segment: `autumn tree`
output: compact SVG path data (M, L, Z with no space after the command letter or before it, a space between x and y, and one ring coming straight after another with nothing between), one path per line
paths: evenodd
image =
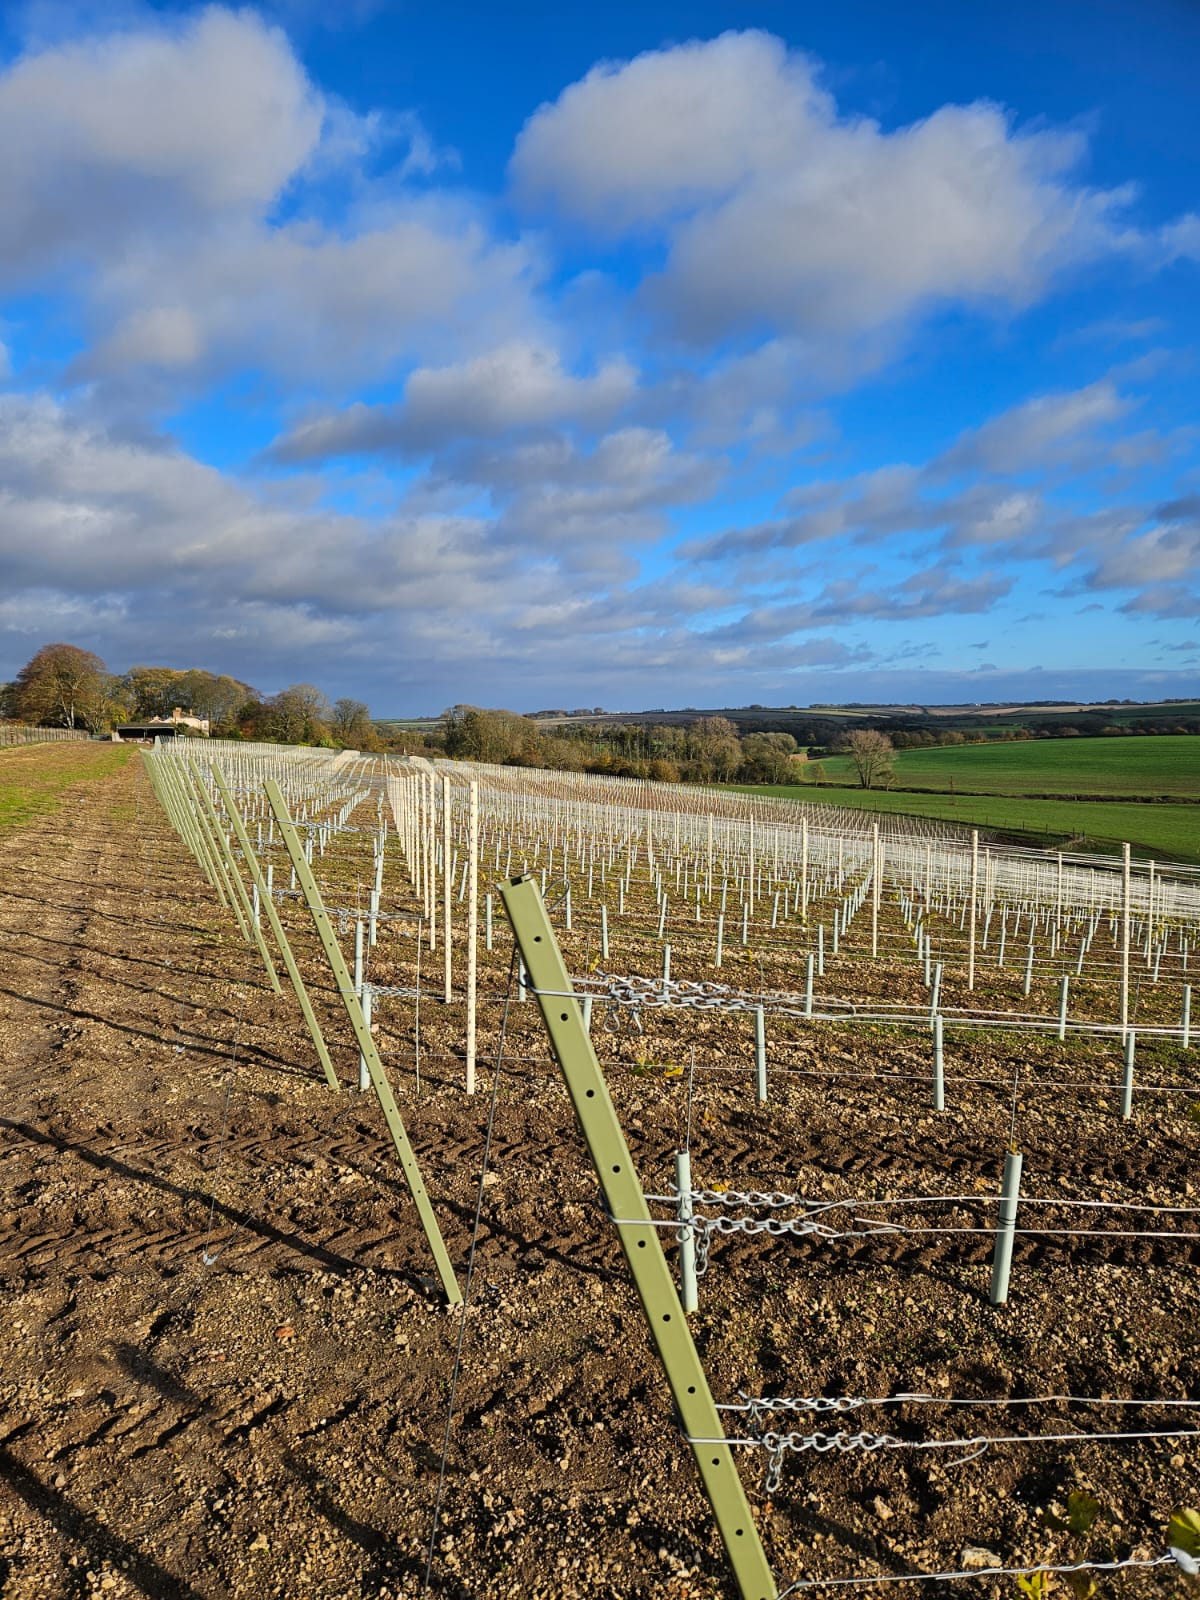
M530 719L502 709L489 709L460 704L443 712L442 723L446 753L452 757L494 764L538 765L540 761L540 735L536 724Z
M173 708L182 704L179 686L183 674L177 670L164 667L135 666L122 676L120 682L124 691L124 698L132 715L141 718L169 716Z
M840 748L850 756L860 786L866 790L889 786L894 774L895 750L890 737L874 729L853 729L840 742Z
M795 739L789 734L781 732L750 733L741 741L742 763L739 776L750 783L785 784L795 779L794 758L797 748Z
M174 702L198 717L209 720L213 733L220 729L229 730L236 726L239 715L248 702L255 702L259 700L258 692L242 681L225 674L216 674L200 669L190 669L179 674L177 685L179 698Z
M19 672L14 682L12 701L16 716L29 723L70 728L82 727L94 732L106 724L111 706L110 680L103 660L94 653L66 643L44 645Z
M359 700L343 697L334 702L331 726L334 739L345 748L355 747L360 748L370 739L373 732L368 706Z
M332 711L323 693L313 685L303 683L290 686L277 694L268 703L268 725L275 741L288 744L318 744L327 738Z
M742 752L736 726L729 719L715 716L695 720L687 730L689 752L696 763L698 778L728 781L732 779L742 759Z

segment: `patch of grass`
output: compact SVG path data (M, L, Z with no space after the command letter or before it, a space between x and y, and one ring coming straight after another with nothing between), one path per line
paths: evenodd
M894 786L951 792L955 790L998 795L1098 795L1107 797L1166 796L1200 799L1200 737L1163 735L1098 738L1066 738L906 750L897 753ZM849 756L837 755L822 759L825 773L835 783L853 784L853 768Z
M135 752L127 746L66 742L16 747L0 751L0 835L14 831L35 818L60 808L69 799L81 799L129 761Z
M1074 848L1093 848L1105 854L1116 853L1121 843L1128 840L1137 856L1200 863L1200 808L1180 804L1122 803L1031 800L1008 796L924 795L807 784L790 786L736 786L744 792L786 798L815 804L852 807L878 812L939 819L1015 835L1030 835L1029 843L1061 843L1070 839Z

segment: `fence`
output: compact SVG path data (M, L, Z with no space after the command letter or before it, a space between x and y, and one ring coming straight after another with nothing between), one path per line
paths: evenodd
M0 748L22 745L29 745L47 742L55 742L88 740L91 736L86 730L55 728L45 728L15 723L0 723Z

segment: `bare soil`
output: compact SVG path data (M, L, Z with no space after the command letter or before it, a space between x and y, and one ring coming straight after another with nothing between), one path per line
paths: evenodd
M326 1087L291 995L276 996L161 813L137 761L59 790L59 807L0 837L0 1308L0 1593L15 1600L100 1594L170 1600L421 1596L441 1481L427 1592L460 1600L482 1596L727 1598L735 1593L586 1155L532 1004L510 1011L486 1182L479 1179L493 1078L486 1061L475 1100L463 1096L457 1008L423 1007L419 1088L409 1013L381 1006L378 1036L452 1256L463 1277L478 1202L478 1249L467 1320L444 1308L378 1107L354 1088L357 1061L331 984L294 901L288 919L346 1088ZM840 1241L718 1240L693 1327L718 1401L749 1394L1198 1396L1197 1245L1188 1239L1019 1240L1010 1305L987 1304L991 1239L973 1234ZM927 1043L896 1032L797 1029L776 1043L769 1104L755 1104L741 1022L674 1015L648 1019L649 1034L596 1031L617 1106L647 1191L665 1193L687 1120L688 1051L703 1046L690 1139L696 1182L827 1195L996 1192L1011 1110L1005 1089L962 1083L943 1117L928 1111ZM995 1446L957 1469L954 1450L789 1455L778 1494L765 1498L763 1451L742 1453L743 1477L778 1580L954 1569L979 1548L1014 1564L1160 1554L1171 1509L1200 1501L1197 1439ZM1182 1097L1147 1098L1127 1125L1102 1091L1023 1098L1018 1132L1031 1190L1194 1205L1198 1127ZM917 1404L834 1419L784 1416L783 1428L887 1432L907 1438L1188 1427L1188 1413L1049 1408L959 1413ZM953 1071L1008 1080L1018 1059L1033 1074L1091 1082L1105 1063L1086 1048L981 1037L958 1044ZM1086 1540L1050 1528L1044 1514L1075 1489L1094 1494L1104 1510ZM400 922L388 924L374 958L374 980L403 982L412 960ZM1133 1597L1182 1593L1176 1568L1102 1580L1101 1592ZM915 1074L883 1086L810 1074L883 1068ZM1189 1082L1190 1062L1164 1046L1150 1069ZM462 1366L443 1460L450 1389L461 1330ZM967 1593L1016 1593L987 1579ZM897 1593L946 1593L933 1581ZM493 977L508 968L498 937Z

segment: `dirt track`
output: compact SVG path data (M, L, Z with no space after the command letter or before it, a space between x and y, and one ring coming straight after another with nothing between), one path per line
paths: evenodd
M0 1305L9 1337L0 1360L0 1589L7 1598L86 1595L322 1600L422 1593L459 1320L441 1307L380 1115L369 1099L325 1087L293 1001L274 998L153 801L136 758L115 777L68 793L63 808L0 840ZM503 1077L429 1592L454 1597L730 1596L713 1531L559 1083L543 1069L510 1067ZM836 1249L803 1240L718 1243L695 1330L715 1391L802 1394L966 1393L1200 1394L1195 1246L1114 1240L1082 1250L1023 1241L1011 1307L987 1307L987 1239L854 1241ZM1200 1499L1196 1440L992 1451L967 1469L909 1452L787 1460L776 1502L764 1502L760 1453L746 1459L744 1479L782 1585L803 1575L954 1566L968 1544L1024 1561L1158 1551L1170 1508ZM795 1077L760 1110L742 1082L707 1083L697 1101L695 1174L815 1192L858 1176L875 1184L996 1184L1002 1096L932 1119L916 1090L890 1090L885 1102ZM1081 1173L1113 1195L1180 1196L1194 1180L1198 1130L1176 1101L1128 1129L1086 1107L1049 1102L1023 1120L1026 1160L1037 1173ZM489 1096L465 1102L454 1069L431 1059L419 1094L399 1056L388 1065L456 1266L466 1261ZM621 1041L604 1041L615 1097L647 1188L665 1190L682 1120L680 1081L623 1069ZM1077 1487L1093 1491L1106 1510L1089 1549L1045 1527L1039 1512ZM355 1064L312 947L305 963L345 1081ZM952 1430L913 1408L886 1418L907 1437ZM1167 1569L1125 1581L1128 1596L1171 1593ZM812 1035L814 1062L854 1048ZM513 1045L532 1055L538 1031L528 1018ZM1086 1429L1127 1425L1099 1412L1082 1417Z

